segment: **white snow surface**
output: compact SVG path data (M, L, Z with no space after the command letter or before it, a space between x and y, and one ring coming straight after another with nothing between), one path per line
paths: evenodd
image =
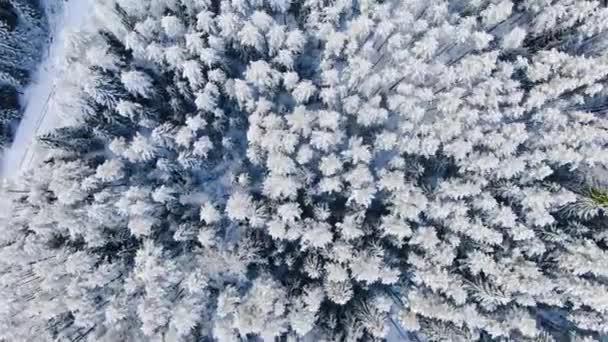
M58 64L64 52L64 37L66 32L79 28L92 10L94 0L45 0L44 4L49 23L49 38L50 42L41 62L33 76L33 81L25 90L22 99L25 109L24 114L17 129L12 144L4 153L1 159L0 176L6 179L14 179L30 168L41 155L41 151L36 142L36 137L53 129L61 124L61 118L52 110L55 91L55 85L61 69Z

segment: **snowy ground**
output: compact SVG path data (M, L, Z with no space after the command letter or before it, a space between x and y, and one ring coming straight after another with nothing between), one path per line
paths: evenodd
M40 154L40 150L36 143L36 136L48 131L59 124L59 118L52 109L53 99L55 91L55 85L59 69L57 63L62 57L64 42L64 32L80 27L87 15L91 11L93 0L44 0L49 19L50 33L50 41L47 52L33 77L33 82L26 89L22 100L25 107L25 112L17 130L11 147L5 151L1 161L0 170L0 177L8 179L15 178L28 169Z

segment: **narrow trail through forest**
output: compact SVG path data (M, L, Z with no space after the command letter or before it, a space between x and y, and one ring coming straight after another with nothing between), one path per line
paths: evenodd
M76 29L82 24L84 19L91 9L93 0L68 0L58 6L50 0L46 0L45 9L49 18L49 45L44 57L34 74L32 83L26 89L22 99L25 109L23 117L16 131L12 145L4 153L0 170L0 177L8 179L14 178L29 169L39 152L39 148L36 143L36 137L46 132L60 124L60 118L51 109L56 85L56 81L60 71L57 64L64 52L65 32Z

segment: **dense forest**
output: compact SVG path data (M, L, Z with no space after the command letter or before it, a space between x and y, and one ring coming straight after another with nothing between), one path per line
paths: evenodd
M603 1L553 0L98 0L85 28L70 34L66 43L68 68L57 81L56 108L73 122L37 138L47 153L36 168L4 185L2 197L10 203L0 214L0 340L10 341L500 341L599 341L608 334L608 87L608 9ZM22 83L6 81L2 104L17 104L13 90ZM14 11L1 12L4 31L10 32Z
M6 146L11 140L13 126L18 123L21 116L22 109L18 99L24 88L28 83L42 55L42 51L46 34L46 23L43 11L38 0L0 0L0 148Z

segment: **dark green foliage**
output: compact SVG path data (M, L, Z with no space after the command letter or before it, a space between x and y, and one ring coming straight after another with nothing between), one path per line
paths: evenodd
M99 139L95 137L92 130L81 126L82 127L66 127L60 128L51 133L45 134L38 138L39 141L46 146L62 150L67 152L78 153L86 153L103 148L103 145Z
M128 119L120 116L116 113L110 110L105 110L107 111L100 112L86 118L85 121L88 127L95 127L96 133L105 138L108 139L115 136L129 136L133 134L133 125Z
M8 139L10 135L10 131L8 126L1 120L0 121L0 146L4 146L8 143Z
M25 20L34 21L34 24L41 24L44 18L43 11L38 0L11 0L13 6Z
M11 3L7 0L0 0L0 27L5 27L9 31L13 31L16 27L18 22L18 18L14 8Z
M5 81L15 86L22 86L26 84L29 79L29 71L21 67L17 66L0 63L0 81Z
M112 33L104 30L98 32L102 38L107 42L110 48L110 52L115 55L119 57L121 61L121 63L126 64L126 62L132 58L132 54L130 50L127 50L123 43Z
M17 90L13 87L9 85L0 85L0 109L17 109L19 106L18 98L18 94Z
M21 113L19 103L18 92L16 88L10 85L5 84L5 85L0 84L0 147L5 145L9 142L11 135L11 122L19 117Z

